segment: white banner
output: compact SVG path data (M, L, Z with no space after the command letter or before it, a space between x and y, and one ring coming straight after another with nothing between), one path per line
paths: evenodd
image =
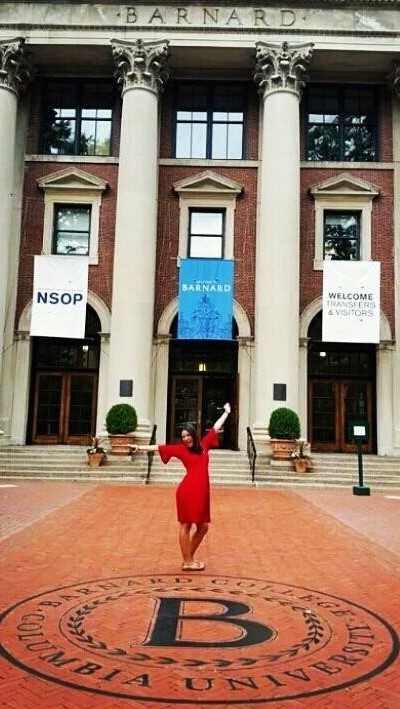
M34 256L34 276L33 299L30 336L76 338L84 338L88 281L88 257L78 256Z
M379 343L380 309L380 262L337 261L324 261L323 274L323 316L322 339L327 342Z

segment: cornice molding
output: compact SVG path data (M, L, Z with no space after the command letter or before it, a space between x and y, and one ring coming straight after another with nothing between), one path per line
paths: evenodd
M213 170L208 170L178 181L173 184L174 191L180 194L193 193L203 193L233 194L235 195L240 194L243 190L243 186L236 181L220 175Z
M286 0L285 7L294 7L298 8L313 7L324 7L328 6L332 8L355 7L365 6L366 7L380 7L398 9L400 6L400 0ZM219 0L218 4L210 0L203 0L200 4L203 6L227 6L244 7L248 6L253 7L266 6L265 0L254 0L251 2L232 2L232 0ZM66 0L52 0L47 2L43 0L39 0L39 2L33 3L39 5L66 5ZM122 5L121 0L97 0L96 5ZM158 6L167 6L175 4L170 0L159 0L155 4ZM268 6L282 6L281 0L269 0ZM67 0L70 5L78 5L85 4L82 0ZM142 6L150 4L144 0L138 0L134 4L138 6ZM19 0L18 4L32 4L32 0Z
M76 190L76 189L99 192L104 191L107 187L107 182L96 176L86 171L80 169L75 166L73 166L47 174L37 179L38 186L45 191L48 190Z

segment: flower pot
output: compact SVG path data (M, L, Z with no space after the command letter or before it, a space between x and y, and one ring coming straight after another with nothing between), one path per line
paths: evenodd
M98 467L102 465L104 461L105 457L105 453L100 452L98 453L88 453L88 463L90 467Z
M290 460L293 451L294 445L294 441L291 439L277 439L271 438L270 443L272 454L273 459L282 460Z
M129 446L134 444L135 436L132 432L131 434L109 434L109 440L111 448L111 453L115 455L130 455L131 451Z
M294 466L297 474L298 473L305 473L308 468L308 459L306 458L298 458L294 460Z

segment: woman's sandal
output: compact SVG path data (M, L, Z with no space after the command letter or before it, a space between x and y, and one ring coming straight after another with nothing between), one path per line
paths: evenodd
M205 566L204 562L203 562L195 560L188 562L184 562L182 565L182 570L199 571L205 570Z

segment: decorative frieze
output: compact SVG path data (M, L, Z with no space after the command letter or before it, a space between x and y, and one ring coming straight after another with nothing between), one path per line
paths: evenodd
M139 88L151 90L159 96L162 92L169 76L167 61L169 54L168 41L159 42L155 41L144 41L140 39L133 42L128 42L116 40L112 40L112 50L116 68L116 77L123 93L132 88Z
M264 98L270 93L283 90L295 93L300 97L306 78L305 74L313 54L313 44L289 44L285 41L281 44L276 44L260 42L256 43L256 62L254 80L257 85L260 96Z
M6 40L0 41L0 87L11 90L18 94L26 87L31 75L31 65L25 49L25 41L23 37L18 37L12 41Z

